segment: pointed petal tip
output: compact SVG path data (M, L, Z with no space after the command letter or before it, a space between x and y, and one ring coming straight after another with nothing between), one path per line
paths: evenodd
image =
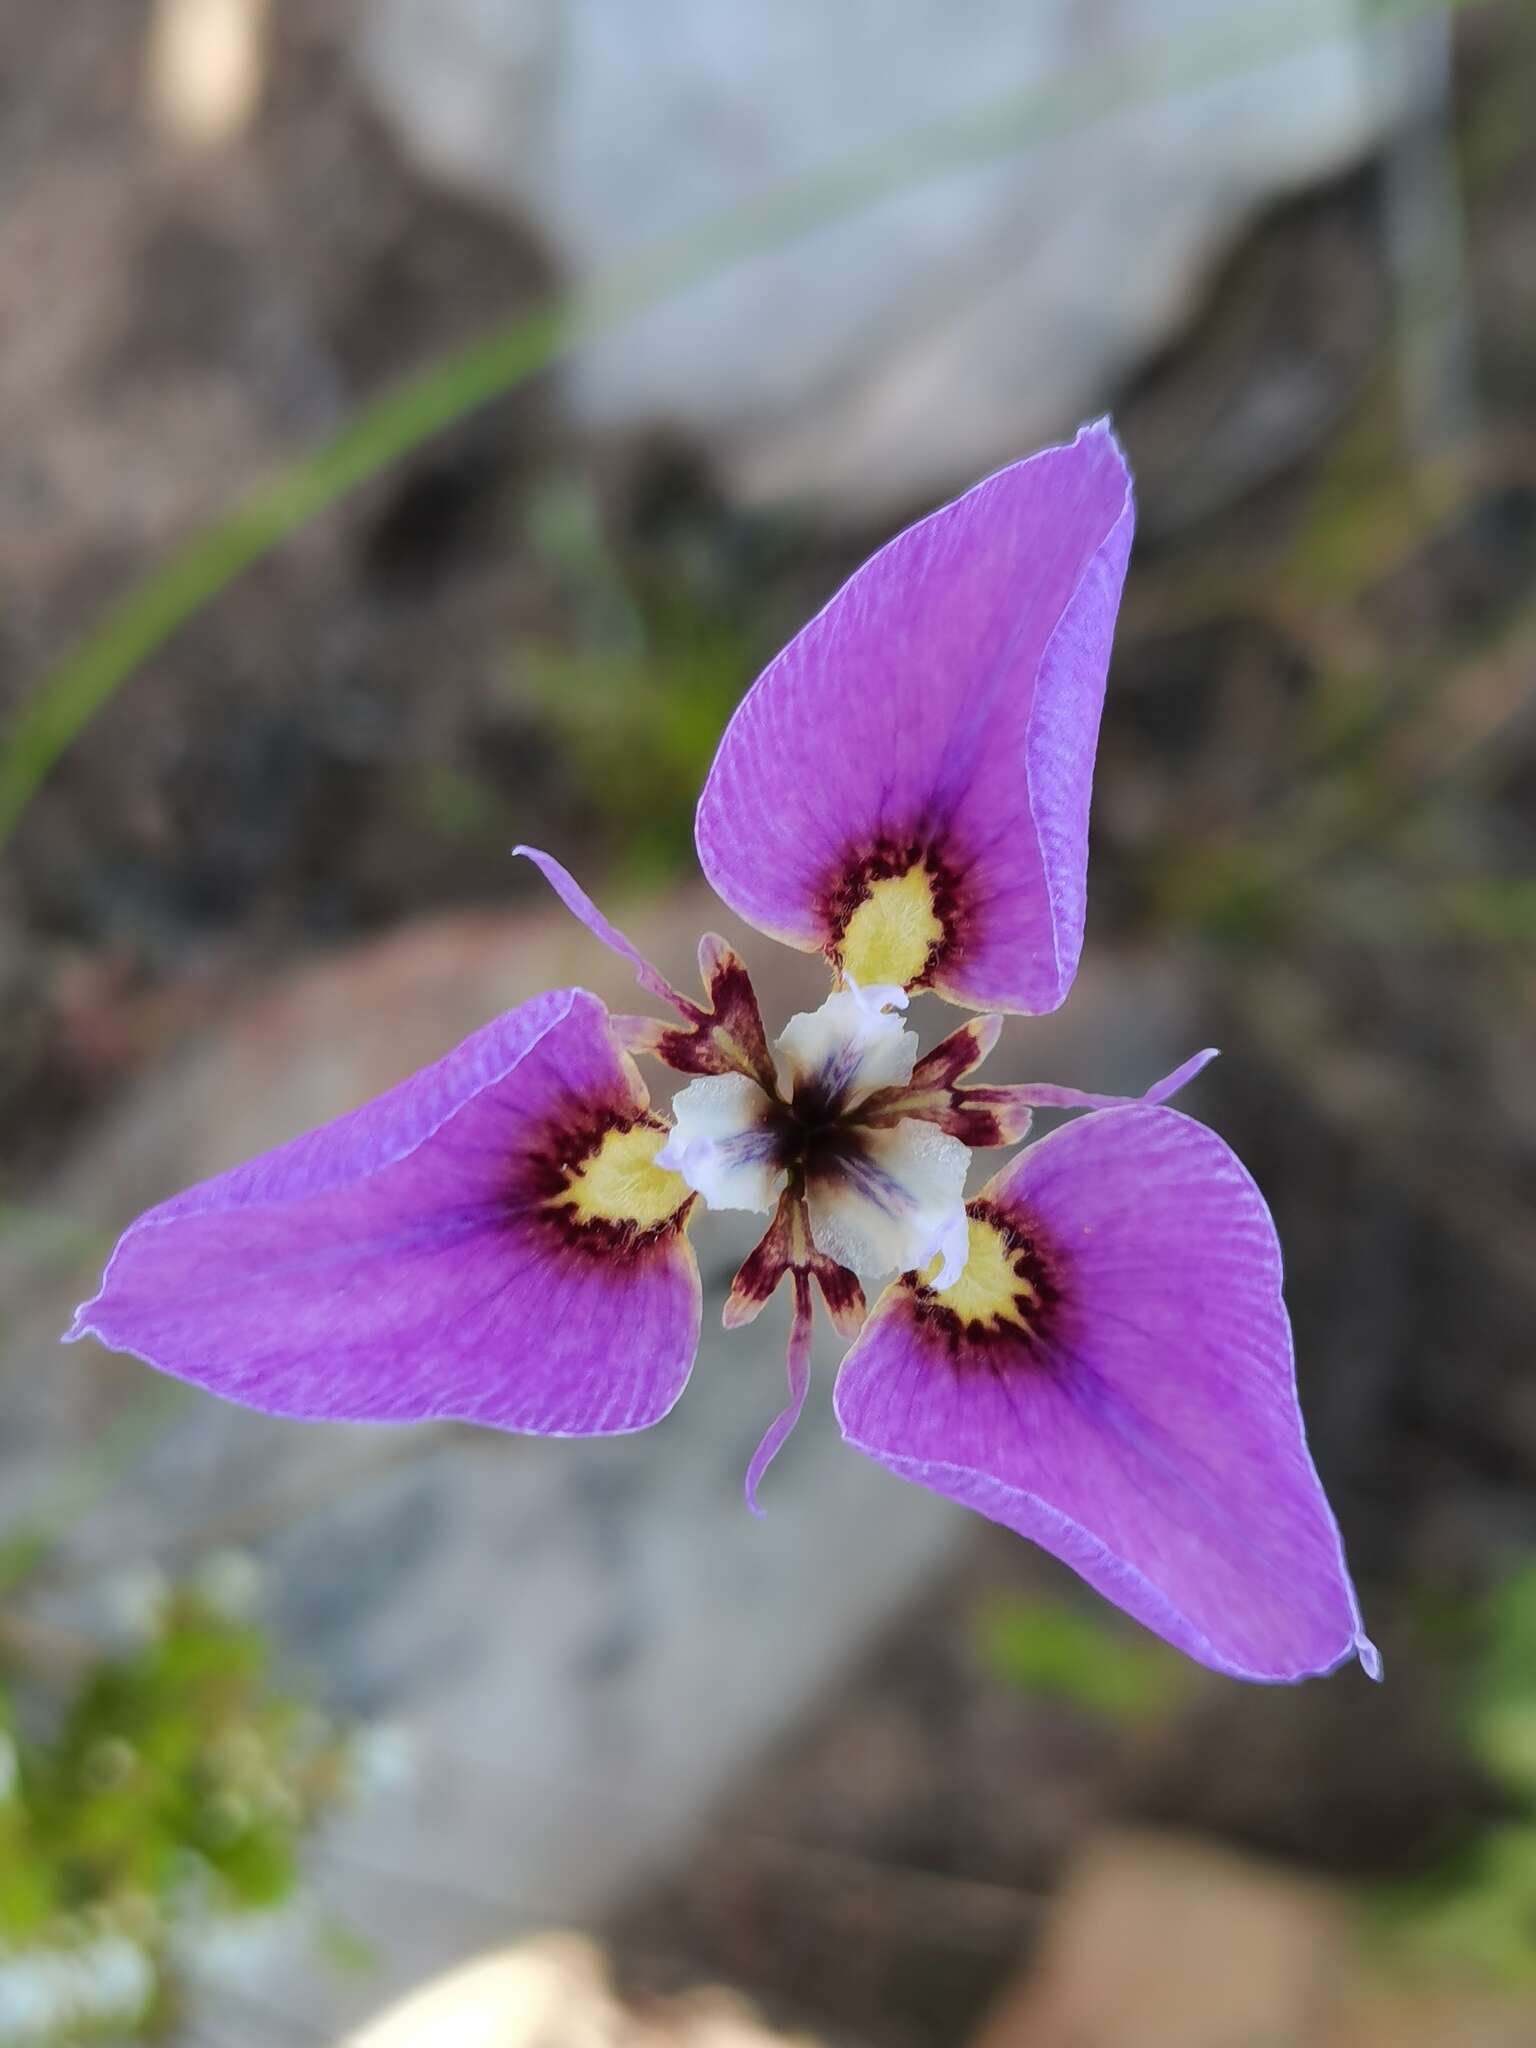
M861 1287L857 1291L856 1297L846 1300L830 1295L823 1285L823 1300L836 1335L850 1342L860 1334L868 1317L868 1305Z
M1313 1679L1334 1677L1357 1660L1365 1676L1376 1684L1384 1680L1383 1660L1377 1647L1356 1622L1340 1650L1325 1661L1310 1660L1297 1664L1280 1664L1270 1670L1255 1670L1216 1659L1211 1660L1213 1667L1241 1681L1271 1685L1296 1685Z
M1324 1658L1314 1655L1301 1662L1278 1661L1269 1669L1253 1669L1240 1662L1230 1662L1220 1657L1205 1659L1212 1667L1240 1681L1270 1685L1295 1685L1311 1680L1336 1676L1352 1662L1357 1661L1366 1677L1376 1683L1382 1682L1384 1675L1383 1661L1377 1647L1355 1621L1338 1652Z
M1113 450L1121 468L1125 470L1129 479L1129 465L1120 439L1115 429L1112 414L1107 412L1080 424L1074 437L1074 445L1087 441L1104 443Z
M1376 1683L1383 1682L1383 1662L1374 1644L1360 1632L1352 1635L1339 1653L1322 1662L1312 1658L1300 1663L1285 1661L1266 1666L1233 1659L1214 1649L1206 1638L1202 1649L1192 1641L1166 1637L1180 1650L1211 1669L1238 1682L1273 1687L1292 1687L1317 1679L1334 1677L1356 1660L1367 1678Z
M994 1050L1004 1026L1005 1018L1001 1012L992 1011L981 1014L972 1020L971 1027L980 1057L975 1064L979 1065Z
M584 922L582 910L571 900L573 896L583 905L590 905L590 901L566 868L551 855L531 845L519 842L511 848L512 857L525 859L536 867L558 896Z
M768 1468L797 1421L800 1410L799 1404L792 1400L791 1407L775 1419L754 1453L745 1475L744 1494L747 1507L756 1518L763 1519L766 1513L759 1500L759 1488Z
M1151 1106L1162 1106L1202 1073L1219 1055L1219 1049L1210 1046L1193 1055L1172 1072L1154 1084L1140 1100Z
M72 1344L93 1336L102 1342L108 1342L102 1336L93 1314L102 1300L104 1288L77 1306L69 1325L59 1338L60 1343Z

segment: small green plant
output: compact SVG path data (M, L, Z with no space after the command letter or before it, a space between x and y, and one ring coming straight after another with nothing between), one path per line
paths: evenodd
M162 1598L147 1640L125 1654L94 1661L61 1693L11 1648L0 1693L0 2038L11 2048L161 2038L183 2003L178 1959L207 1927L227 1916L273 1909L294 1892L304 1839L346 1790L349 1752L337 1726L272 1682L270 1645L260 1630L222 1610L204 1589L175 1589Z
M1391 1889L1380 1902L1387 1937L1397 1952L1416 1966L1468 1972L1508 1987L1536 1983L1536 1565L1517 1572L1493 1593L1478 1617L1463 1695L1463 1735L1471 1759L1505 1801L1506 1817L1479 1832L1446 1866L1412 1885Z

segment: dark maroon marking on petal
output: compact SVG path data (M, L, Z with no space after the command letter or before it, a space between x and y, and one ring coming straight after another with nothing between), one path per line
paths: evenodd
M914 1089L949 1088L982 1063L995 1047L1003 1022L1001 1015L980 1015L967 1020L916 1062L910 1084Z
M586 1256L627 1263L646 1255L679 1235L698 1197L691 1194L671 1217L658 1224L644 1227L634 1222L617 1222L610 1219L576 1217L569 1208L553 1207L543 1211L539 1221L564 1245Z
M906 1119L931 1122L974 1150L993 1149L1017 1143L1029 1130L1033 1112L1027 1104L1019 1104L1008 1086L940 1090L886 1089L860 1107L860 1121L873 1128L889 1127Z
M904 840L884 834L862 852L850 849L819 896L817 908L831 936L823 949L831 963L839 968L842 938L857 908L870 897L875 881L898 879L921 865L930 878L934 911L943 929L943 937L932 945L922 971L907 986L923 987L953 948L965 921L964 873L948 858L937 841L920 833Z
M834 1328L843 1336L854 1337L862 1325L868 1310L861 1284L853 1273L819 1251L812 1242L803 1191L792 1189L783 1194L767 1231L737 1273L727 1298L723 1318L726 1328L736 1328L756 1318L788 1273L815 1279Z
M769 1300L793 1264L793 1239L794 1211L799 1198L787 1192L782 1195L767 1230L737 1272L727 1297L723 1318L726 1328L736 1328L754 1319Z
M594 1256L623 1263L635 1259L678 1234L691 1207L693 1198L662 1224L644 1227L637 1223L601 1218L579 1218L570 1207L552 1206L541 1212L538 1221L560 1244L589 1257Z
M960 1077L980 1065L994 1047L1003 1022L999 1016L982 1016L967 1021L916 1063L910 1083L879 1091L860 1106L859 1120L869 1126L886 1128L906 1118L932 1122L974 1150L995 1148L1015 1143L1025 1135L1031 1123L1031 1105L1018 1099L1019 1091L1010 1085L960 1086Z
M527 1198L534 1201L558 1199L567 1192L572 1176L599 1151L607 1135L642 1127L663 1131L668 1128L666 1121L649 1110L629 1111L613 1107L594 1110L590 1116L549 1128L542 1145L526 1154L519 1164L525 1179Z
M662 1132L669 1128L665 1120L649 1111L634 1114L612 1109L597 1112L589 1119L551 1130L544 1145L518 1162L518 1185L508 1193L508 1215L525 1226L531 1211L556 1240L589 1256L626 1260L636 1257L681 1232L698 1198L692 1193L669 1218L645 1227L636 1222L581 1216L563 1198L570 1192L572 1180L584 1163L598 1152L608 1134L642 1127Z
M688 1021L686 1028L660 1025L645 1048L677 1071L697 1075L743 1072L760 1082L771 1095L777 1082L756 995L746 964L722 938L709 933L700 942L699 963L709 1007L680 1000L678 1006Z
M759 1005L749 971L738 953L719 934L707 933L699 940L698 957L700 973L717 1025L750 1059L761 1075L774 1077L774 1064L769 1051Z
M1015 1144L1027 1134L1032 1120L1031 1108L1017 1103L1006 1086L982 1087L954 1089L949 1100L936 1111L915 1107L908 1114L936 1122L944 1131L959 1138L972 1150L994 1149Z
M1021 1217L983 1198L967 1203L967 1214L992 1225L1002 1238L1009 1262L1022 1284L1012 1300L1021 1322L998 1319L963 1318L912 1273L903 1275L900 1283L907 1292L913 1319L943 1340L953 1363L985 1362L994 1372L1007 1363L1010 1349L1018 1360L1036 1368L1050 1363L1049 1341L1059 1332L1066 1292L1059 1262L1051 1247L1028 1227Z
M851 1339L858 1334L867 1316L867 1302L861 1283L853 1272L818 1252L811 1270L821 1293L829 1318L838 1334Z

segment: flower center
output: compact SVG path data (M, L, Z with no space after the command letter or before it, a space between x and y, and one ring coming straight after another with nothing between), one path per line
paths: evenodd
M682 1089L674 1101L675 1130L656 1157L659 1167L674 1169L712 1207L773 1212L782 1196L805 1204L812 1241L822 1254L861 1275L922 1267L937 1253L947 1281L959 1277L967 1239L962 1195L970 1151L931 1121L886 1113L879 1123L863 1121L860 1109L878 1094L884 1103L912 1080L918 1041L898 1013L906 998L898 986L860 987L855 983L832 994L817 1011L793 1016L775 1044L776 1088L771 1092L741 1073L707 1076Z

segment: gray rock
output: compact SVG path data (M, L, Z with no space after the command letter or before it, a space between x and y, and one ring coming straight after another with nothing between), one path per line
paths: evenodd
M1177 328L1212 261L1258 207L1365 154L1412 102L1411 71L1395 31L1364 32L1353 0L1234 9L1227 0L1062 0L1023 9L1009 0L870 0L831 9L810 0L747 8L683 0L374 0L359 56L376 98L425 165L531 220L584 290L665 241L860 152L887 151L897 174L886 197L684 289L582 350L564 385L574 416L594 429L665 423L693 434L745 499L808 495L855 517L898 508L944 491L1069 428ZM915 137L1003 106L1017 98L1019 143L914 181ZM1105 92L1117 103L1103 118L1086 118Z

